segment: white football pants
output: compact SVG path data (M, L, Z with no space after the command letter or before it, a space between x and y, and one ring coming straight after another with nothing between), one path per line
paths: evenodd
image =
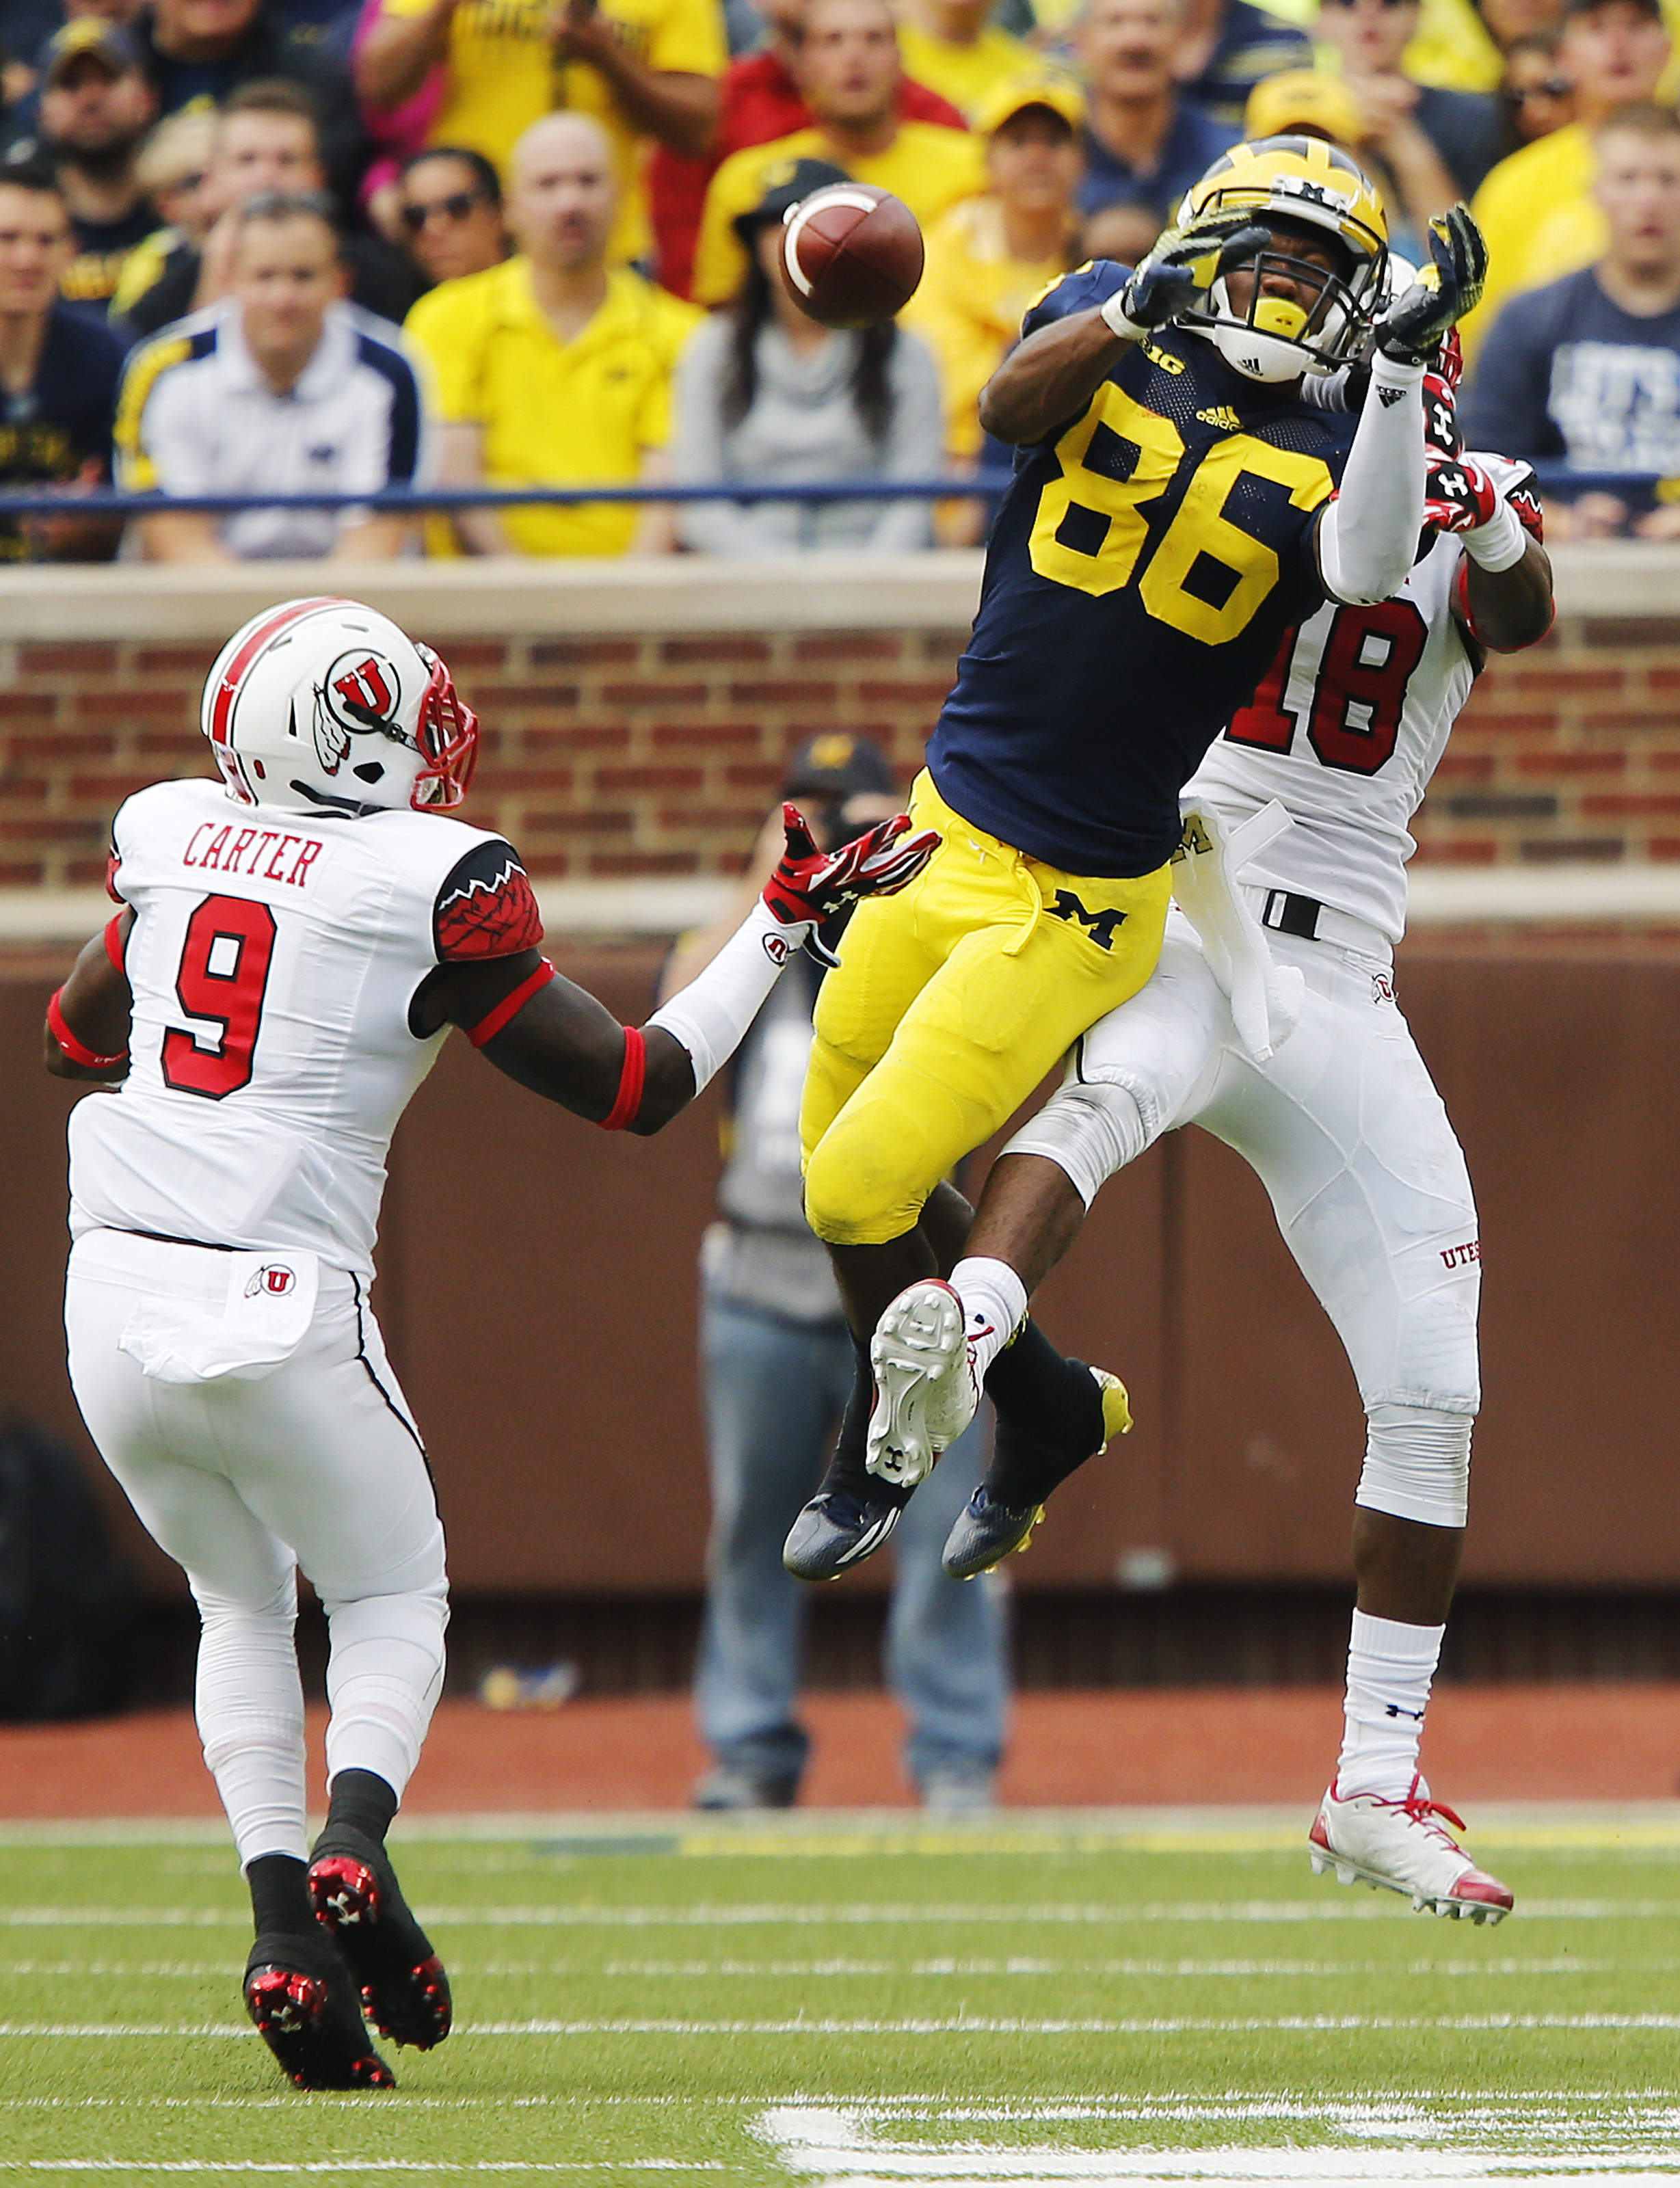
M373 1770L401 1794L416 1763L442 1682L447 1604L443 1531L422 1446L357 1279L323 1266L316 1312L297 1351L259 1380L156 1381L118 1343L143 1301L178 1300L208 1315L221 1312L228 1289L226 1255L99 1229L76 1241L70 1259L65 1312L71 1382L88 1431L149 1534L185 1570L203 1621L196 1685L197 1725L244 1864L265 1852L306 1856L306 1757L302 1689L293 1640L299 1567L321 1598L330 1626L328 1779L350 1767Z
M1267 1188L1284 1240L1334 1326L1351 1362L1371 1429L1359 1503L1427 1524L1462 1527L1466 1511L1470 1423L1480 1401L1476 1333L1480 1266L1476 1215L1463 1154L1395 997L1390 966L1333 945L1267 934L1277 961L1301 967L1307 995L1300 1024L1265 1067L1254 1065L1237 1046L1227 1002L1187 922L1173 911L1158 972L1139 994L1105 1018L1075 1046L1062 1089L1005 1150L1043 1155L1058 1164L1089 1204L1102 1181L1165 1131L1195 1122L1242 1154Z

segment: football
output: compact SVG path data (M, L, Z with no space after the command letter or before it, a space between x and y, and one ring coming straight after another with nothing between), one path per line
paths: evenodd
M849 182L828 185L803 200L786 218L782 256L785 274L794 298L809 316L830 328L858 330L891 319L913 295L922 275L925 253L922 233L913 215L899 199L878 187Z

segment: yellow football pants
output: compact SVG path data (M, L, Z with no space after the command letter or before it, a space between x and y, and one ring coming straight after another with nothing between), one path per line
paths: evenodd
M919 877L899 895L860 905L820 995L801 1118L808 1220L819 1237L834 1244L882 1243L910 1231L935 1184L1009 1119L1081 1033L1144 986L1159 956L1170 894L1167 866L1137 879L1103 880L1067 874L1021 854L950 810L924 770L913 789L910 809L916 826L939 828L943 843Z

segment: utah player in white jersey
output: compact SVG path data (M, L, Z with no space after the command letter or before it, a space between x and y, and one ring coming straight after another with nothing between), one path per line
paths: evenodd
M1397 596L1373 606L1326 606L1285 640L1269 678L1209 753L1187 791L1187 862L1218 858L1217 844L1277 799L1290 819L1235 888L1260 924L1300 1017L1277 1046L1240 1030L1232 956L1174 911L1159 970L1141 994L1103 1018L1075 1047L1063 1088L1011 1142L989 1177L963 1260L952 1272L968 1333L937 1401L957 1425L987 1365L1023 1321L1028 1295L1068 1249L1100 1186L1165 1131L1194 1121L1242 1153L1266 1184L1286 1242L1334 1324L1355 1369L1369 1426L1353 1531L1358 1595L1350 1649L1345 1745L1311 1837L1314 1866L1398 1891L1439 1914L1497 1922L1513 1904L1509 1890L1472 1865L1418 1773L1418 1740L1462 1551L1472 1423L1480 1401L1476 1339L1480 1254L1474 1206L1463 1154L1395 998L1391 959L1404 928L1408 826L1487 648L1514 651L1542 636L1553 612L1536 493L1525 465L1432 448L1424 550ZM1086 1455L1029 1441L1001 1415L996 1462L946 1542L946 1569L972 1577L1026 1543L1048 1494ZM1438 382L1429 405L1436 436L1452 436L1450 389Z
M367 1296L390 1134L454 1025L519 1083L605 1127L651 1135L685 1107L733 1050L789 955L826 916L911 879L934 845L900 816L826 856L789 807L786 854L753 914L704 972L640 1029L626 1028L540 956L541 923L531 885L510 844L446 816L466 790L478 730L441 662L383 616L351 601L322 597L280 605L231 638L206 684L202 719L222 778L161 782L129 799L115 822L111 892L123 907L48 1004L47 1068L116 1089L77 1105L70 1121L72 1235L65 1317L73 1386L94 1441L151 1535L185 1569L201 1614L197 1722L250 1886L257 1933L244 1980L248 2010L293 2083L310 2089L388 2086L356 2000L393 2040L429 2049L451 2025L448 1978L403 1898L382 1842L419 1754L442 1680L447 1604L443 1535L420 1437L386 1357ZM293 1637L299 1568L322 1598L330 1624L327 1826L312 1852L306 1842L304 1710Z

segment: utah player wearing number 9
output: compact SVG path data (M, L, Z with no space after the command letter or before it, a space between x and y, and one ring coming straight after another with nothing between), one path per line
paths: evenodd
M1400 1892L1440 1914L1497 1922L1514 1903L1508 1889L1474 1866L1419 1772L1419 1743L1467 1521L1471 1427L1479 1406L1480 1240L1463 1154L1395 998L1392 950L1405 930L1410 823L1484 657L1535 644L1550 624L1553 604L1534 476L1525 465L1458 451L1449 386L1432 381L1427 528L1416 565L1393 599L1368 606L1325 606L1285 639L1270 674L1209 752L1188 788L1185 863L1204 863L1275 798L1292 822L1244 868L1243 893L1305 994L1299 1023L1275 1053L1260 1059L1245 1047L1204 941L1175 911L1154 978L1076 1045L1063 1086L1011 1142L989 1178L971 1236L971 1253L1006 1262L1029 1293L1068 1249L1101 1185L1164 1133L1195 1123L1243 1154L1265 1184L1286 1243L1342 1339L1368 1420L1352 1544L1356 1579L1343 1750L1311 1836L1314 1866ZM1001 1435L996 1462L946 1542L946 1569L971 1578L1025 1544L1046 1498L1068 1469Z
M478 729L441 661L386 617L352 601L315 597L254 617L225 646L206 685L202 719L222 779L164 781L129 799L115 825L111 892L123 907L48 1005L45 1057L58 1075L120 1084L72 1111L67 1333L72 1384L93 1440L151 1535L185 1569L201 1615L197 1722L251 1890L257 1936L245 1974L246 2006L292 2082L308 2089L388 2086L357 2000L392 2040L429 2049L449 2031L447 1977L403 1899L383 1840L418 1757L443 1677L446 1593L443 1533L422 1444L367 1303L389 1136L454 1025L504 1074L595 1124L649 1136L682 1109L732 1052L788 957L821 920L914 877L933 846L901 816L824 855L787 807L787 851L753 913L699 977L639 1029L624 1027L541 957L538 904L513 847L449 817L471 775ZM292 1637L301 1568L329 1617L328 1822L312 1852L306 1840L304 1708Z
M1284 632L1323 600L1381 601L1405 578L1422 522L1422 362L1480 285L1480 239L1462 208L1439 224L1430 276L1384 314L1356 433L1302 398L1302 377L1333 375L1370 331L1384 292L1387 234L1380 200L1350 158L1316 139L1283 138L1237 147L1212 166L1136 272L1099 261L1052 285L981 399L983 423L1021 451L989 549L979 612L911 804L944 838L922 880L897 902L854 920L820 1002L803 1116L809 1220L829 1244L876 1395L865 1437L843 1435L829 1477L789 1534L786 1560L805 1578L828 1577L877 1548L950 1435L940 1419L961 1319L948 1284L963 1224L938 1181L1009 1116L1085 1027L1143 986L1160 953L1181 787L1232 713L1252 692ZM996 1363L989 1390L1001 1413L1026 1401L1089 1453L1123 1423L1123 1401L1088 1375L1058 1398L1035 1374L1031 1337Z

